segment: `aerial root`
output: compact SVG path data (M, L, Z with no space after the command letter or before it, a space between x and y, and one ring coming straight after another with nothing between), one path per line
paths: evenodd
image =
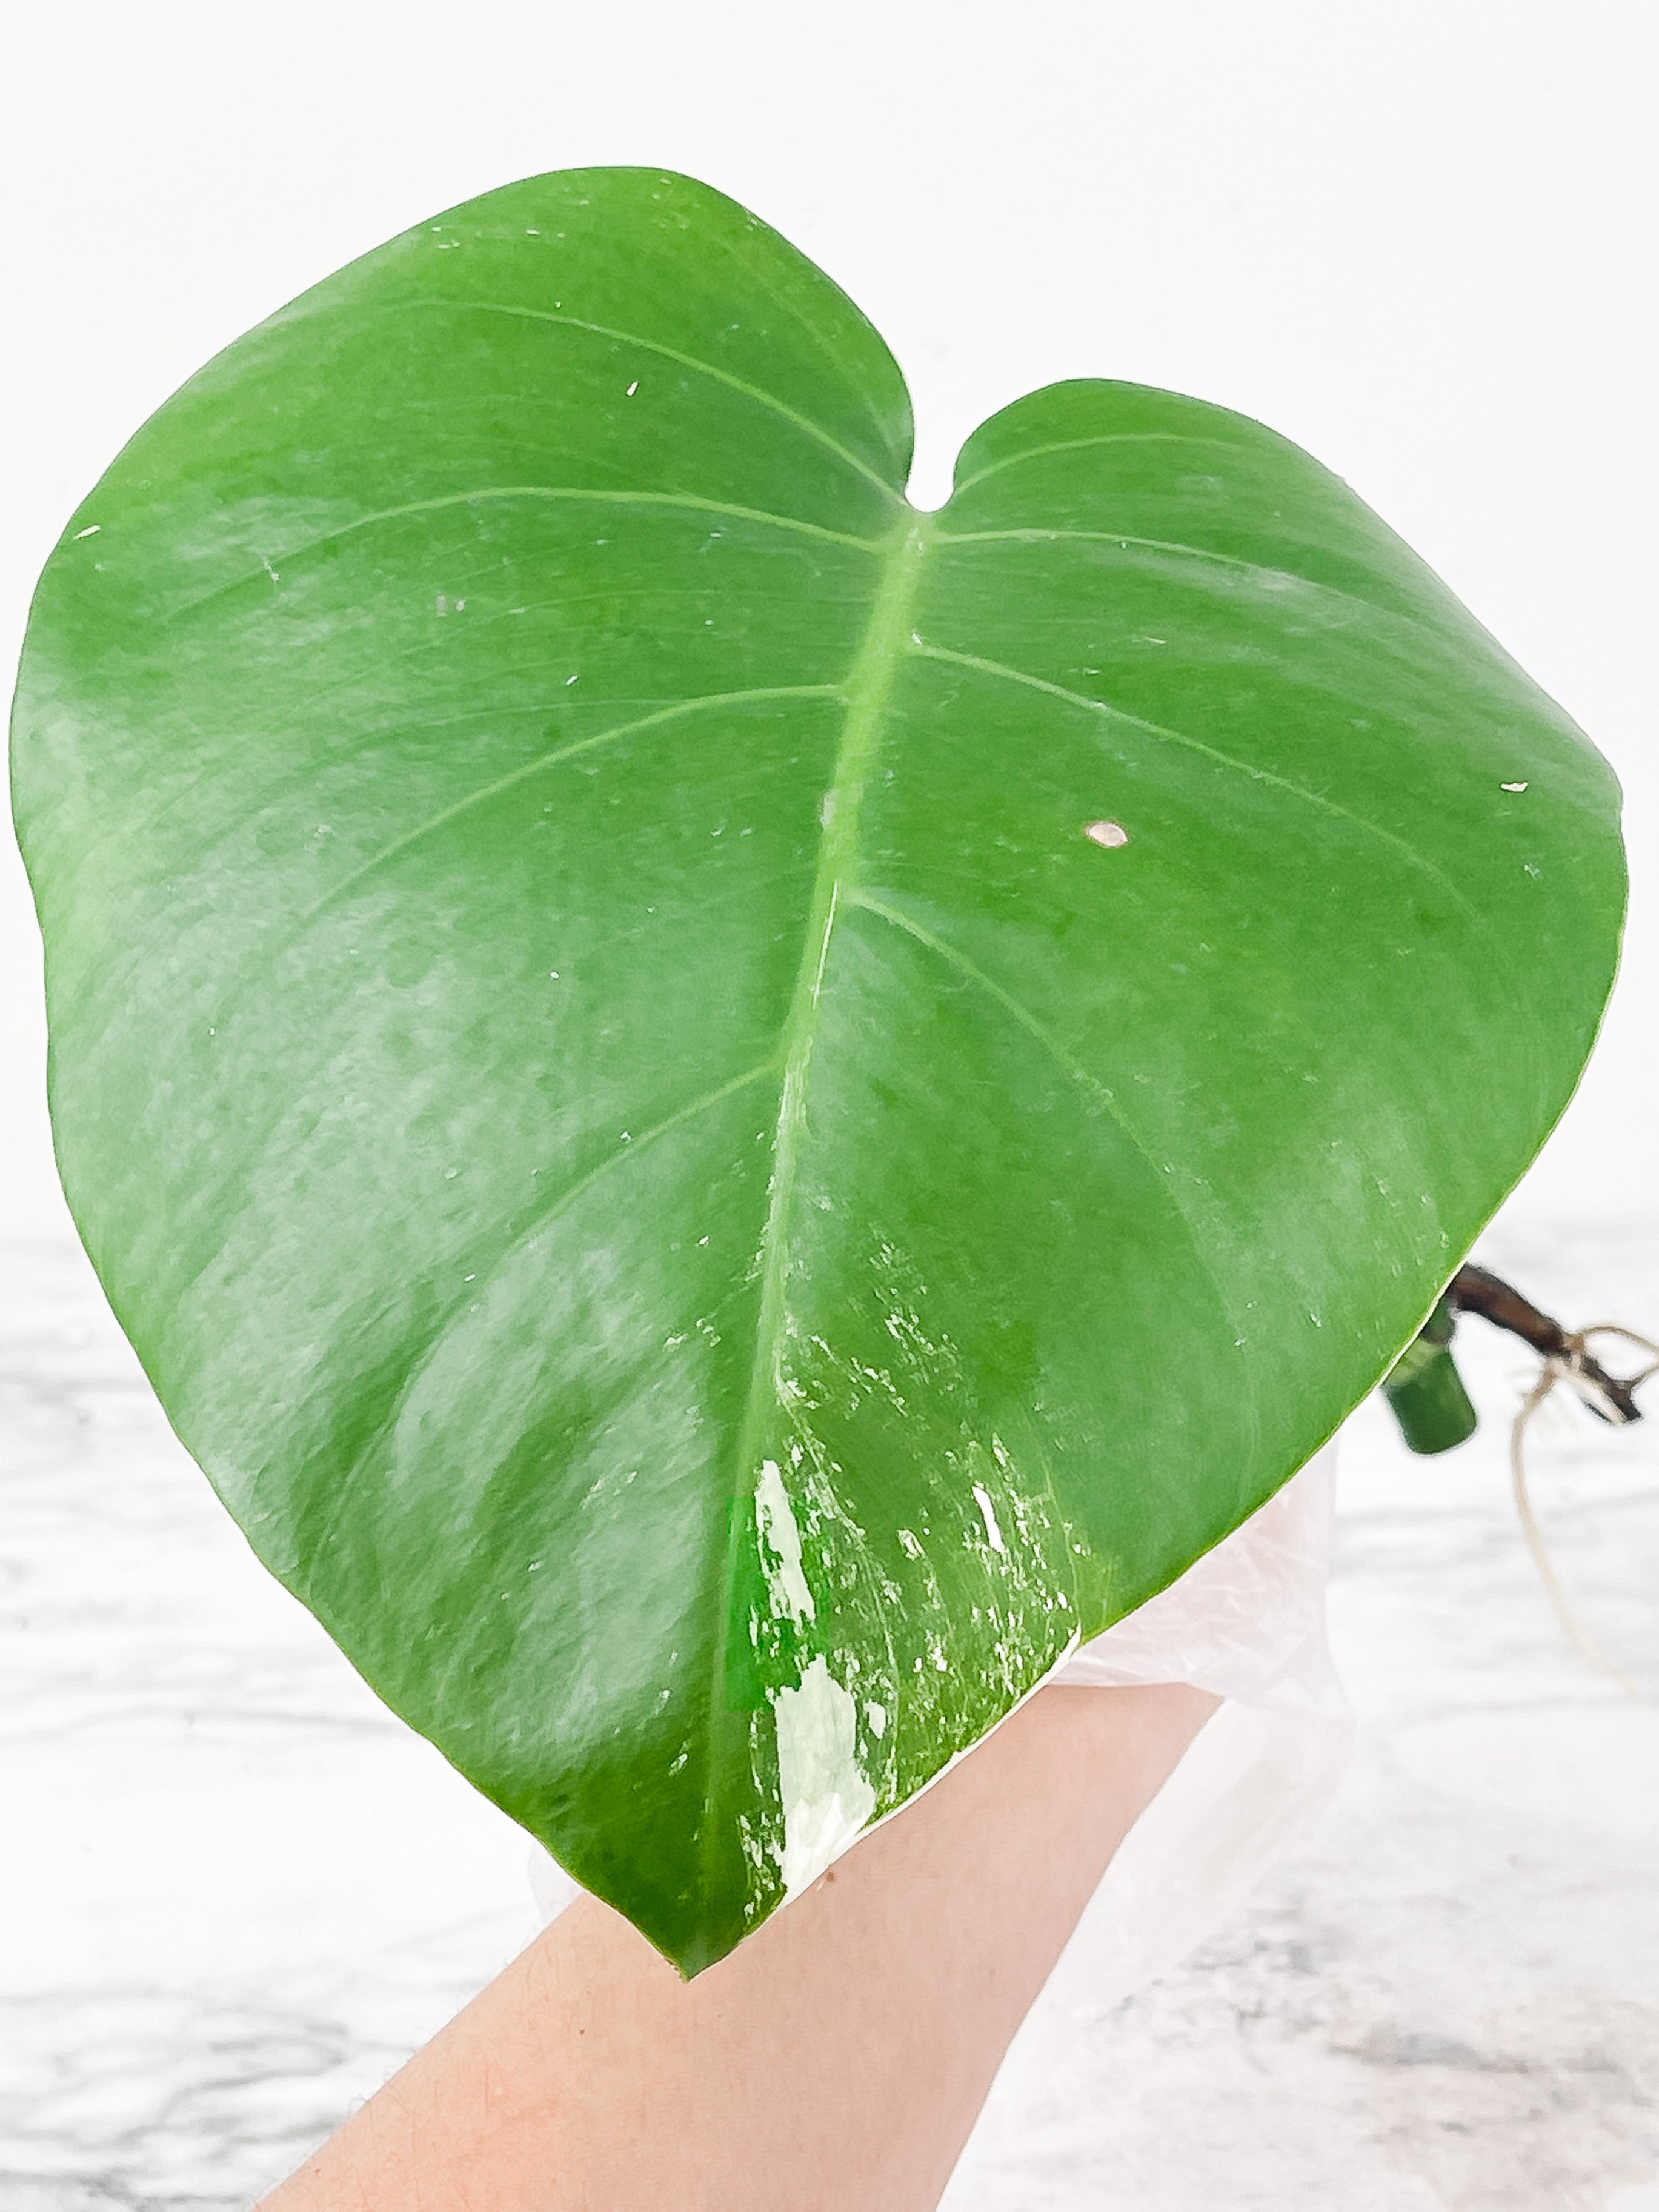
M1564 1633L1589 1664L1617 1683L1632 1698L1656 1702L1656 1692L1642 1686L1603 1651L1583 1627L1565 1594L1529 1499L1524 1438L1535 1414L1559 1384L1565 1386L1603 1419L1620 1418L1610 1414L1597 1378L1601 1371L1588 1351L1591 1339L1613 1336L1652 1355L1647 1365L1622 1383L1626 1395L1659 1370L1659 1345L1618 1323L1598 1323L1564 1335L1561 1350L1546 1355L1538 1380L1522 1399L1511 1426L1510 1449L1511 1486L1519 1520L1540 1581Z

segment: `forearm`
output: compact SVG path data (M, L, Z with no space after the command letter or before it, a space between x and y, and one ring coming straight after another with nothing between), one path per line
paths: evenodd
M927 2212L936 2203L1003 2055L1116 1847L1215 1704L1202 1692L1176 1686L1148 1689L1047 1689L723 1962L687 1984L616 1913L588 1899L568 1910L272 2198L266 2212L659 2212L665 2203L712 2212Z

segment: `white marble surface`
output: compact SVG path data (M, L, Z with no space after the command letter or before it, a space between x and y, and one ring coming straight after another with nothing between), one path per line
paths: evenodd
M76 1253L13 1249L0 1270L0 2203L6 2212L234 2212L293 2163L517 1948L531 1930L523 1838L376 1705L306 1615L269 1581L167 1431ZM946 2202L963 2212L1659 2212L1659 1706L1625 1698L1565 1647L1538 1591L1507 1501L1499 1420L1452 1460L1410 1461L1371 1407L1346 1438L1333 1616L1339 1656L1362 1721L1359 1754L1337 1799L1254 1899L1194 1960L1121 2005L1092 2002L1087 1922L1014 2054ZM1566 1413L1539 1434L1537 1493L1565 1574L1598 1633L1659 1685L1659 1425L1617 1437ZM1482 1251L1568 1318L1659 1322L1659 1232L1495 1234ZM1511 1396L1523 1359L1468 1324L1462 1342L1486 1407Z

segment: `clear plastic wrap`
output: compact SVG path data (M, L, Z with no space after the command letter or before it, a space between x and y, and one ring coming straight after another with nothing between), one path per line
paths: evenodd
M1334 1504L1335 1446L1328 1445L1265 1506L1158 1595L1076 1652L1055 1678L1060 1684L1109 1686L1182 1681L1212 1692L1224 1701L1117 1852L1089 1909L1091 1981L1096 2003L1128 1991L1187 1953L1224 1918L1271 1863L1290 1833L1332 1790L1347 1757L1353 1724L1329 1656L1325 1607Z

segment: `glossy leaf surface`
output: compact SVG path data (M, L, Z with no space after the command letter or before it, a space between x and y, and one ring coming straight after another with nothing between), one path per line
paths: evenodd
M908 401L881 341L829 281L749 215L684 178L602 170L517 184L399 238L324 283L215 360L139 433L70 525L40 588L19 688L15 793L49 950L54 1107L64 1181L95 1263L172 1418L258 1548L396 1710L689 1971L708 1962L1005 1713L1068 1649L1162 1587L1273 1492L1385 1371L1571 1092L1610 981L1623 896L1613 783L1599 757L1342 483L1270 431L1208 404L1131 386L1078 381L1018 401L974 435L942 513L908 507Z

